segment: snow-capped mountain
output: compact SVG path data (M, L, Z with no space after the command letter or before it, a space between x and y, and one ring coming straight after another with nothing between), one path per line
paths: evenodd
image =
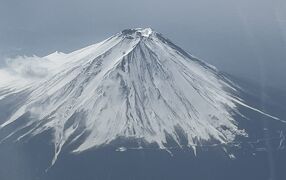
M195 146L232 143L238 136L247 137L247 132L238 126L235 115L245 116L239 112L238 106L242 106L280 122L279 119L256 109L248 105L239 96L239 87L226 78L214 67L198 59L187 53L160 34L149 28L144 29L139 28L125 30L101 42L68 54L55 53L23 66L25 70L37 69L31 76L27 72L25 77L17 71L1 70L0 75L8 80L0 83L0 104L15 95L21 95L21 100L14 104L6 114L2 116L0 131L19 121L23 122L9 133L4 136L3 141L17 135L17 140L27 137L33 137L51 129L54 137L53 141L55 148L53 163L55 162L64 145L78 144L70 151L80 153L88 149L110 144L119 138L138 141L138 148L143 144L157 144L159 148L168 149L168 139L170 138L179 146L183 146L182 139L186 140L186 144L195 150ZM22 121L24 116L29 120ZM40 74L36 79L34 74Z

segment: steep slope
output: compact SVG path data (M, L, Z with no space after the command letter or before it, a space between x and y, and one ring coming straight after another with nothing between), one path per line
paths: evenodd
M228 143L233 141L238 136L247 136L246 131L239 129L233 114L239 114L237 104L252 108L243 103L237 96L235 87L213 67L191 56L158 33L153 31L149 28L143 29L138 28L123 31L102 42L77 51L59 56L55 54L46 57L50 68L50 74L39 80L32 80L27 83L7 92L3 91L2 99L8 98L7 94L25 92L25 101L19 102L15 108L1 125L2 130L27 115L30 119L5 137L5 139L17 134L19 140L27 136L35 136L47 130L53 129L54 135L55 155L53 164L65 144L75 143L80 144L72 151L81 152L94 147L108 144L120 137L138 140L148 143L155 143L161 148L166 148L170 136L180 147L182 138L186 139L188 146L195 147L196 145L207 144ZM9 87L7 84L2 89ZM253 108L251 109L263 113Z

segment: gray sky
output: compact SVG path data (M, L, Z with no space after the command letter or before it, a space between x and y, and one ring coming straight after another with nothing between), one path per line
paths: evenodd
M258 81L263 85L286 89L286 0L280 0L162 0L46 0L0 0L0 64L4 62L5 57L20 55L34 55L43 56L56 51L70 52L102 40L123 29L137 27L150 27L163 34L185 50L202 59L216 66L221 70L235 75Z

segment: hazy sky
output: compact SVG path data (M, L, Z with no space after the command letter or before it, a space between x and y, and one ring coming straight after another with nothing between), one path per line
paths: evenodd
M185 50L202 59L216 66L223 71L239 76L259 81L262 85L273 86L277 88L286 88L286 0L280 0L162 0L46 0L0 0L0 64L4 62L5 57L20 55L34 55L43 56L56 51L69 52L102 40L123 29L137 27L150 27L163 34Z

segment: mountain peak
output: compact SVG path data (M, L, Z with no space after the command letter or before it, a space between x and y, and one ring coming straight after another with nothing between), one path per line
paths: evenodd
M147 37L145 38L151 37L149 36L155 33L155 31L154 31L150 28L134 28L132 29L126 29L120 32L124 35L132 36L136 35L134 36Z
M145 29L141 28L137 28L134 30L138 31L136 32L141 34L141 36L148 37L153 33L153 30L150 28L143 28Z
M58 58L64 62L56 69L52 75L40 82L36 82L24 90L20 89L18 91L26 96L24 100L17 105L14 110L0 126L0 129L19 121L23 116L29 116L28 124L18 128L17 133L24 132L19 139L30 135L35 136L47 130L53 129L55 150L54 163L61 151L62 147L73 143L78 145L71 150L75 152L81 152L91 148L112 143L120 137L127 140L134 140L148 144L155 143L161 148L167 148L170 139L179 145L197 146L206 143L226 143L234 141L237 136L246 136L245 130L239 128L233 114L238 111L238 104L243 104L236 98L235 89L230 82L221 76L208 65L195 58L150 28L136 28L123 30L118 34L101 42ZM55 62L59 56L50 56L49 60Z

